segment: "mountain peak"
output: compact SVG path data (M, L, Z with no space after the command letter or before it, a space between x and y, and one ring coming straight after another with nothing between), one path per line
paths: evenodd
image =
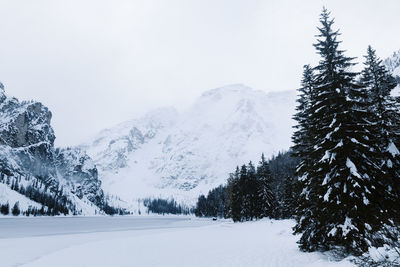
M236 93L248 93L254 91L256 91L255 90L243 84L230 84L232 85L228 85L221 87L220 87L213 89L207 91L202 94L202 97L206 97L215 95L219 94Z
M115 127L83 146L94 160L105 189L109 194L115 194L129 202L133 199L155 196L169 197L173 195L176 200L194 201L199 193L205 193L210 189L224 182L235 167L251 160L258 161L261 153L270 156L290 147L292 126L293 122L291 118L295 107L295 91L271 93L253 89L242 84L234 84L206 91L196 100L192 106L178 114L174 109L159 109L151 112L140 118L125 123L123 127Z
M400 50L395 52L394 52L392 56L384 60L384 64L389 71L395 76L400 76Z

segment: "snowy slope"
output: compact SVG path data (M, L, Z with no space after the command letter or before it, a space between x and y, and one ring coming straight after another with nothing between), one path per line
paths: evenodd
M4 204L8 203L10 207L10 211L16 202L18 202L20 210L25 211L27 210L29 206L34 207L38 209L40 209L42 205L38 203L31 200L25 196L13 190L5 184L0 183L0 204Z
M200 193L207 193L209 189L225 182L229 174L237 165L246 163L250 160L257 162L263 152L268 157L282 150L287 150L290 146L293 121L291 117L294 112L296 91L266 93L238 84L210 90L201 95L190 108L180 114L172 108L156 110L139 119L126 122L110 129L104 130L91 140L81 146L94 160L99 170L99 176L106 191L132 203L138 198L151 197L172 197L192 204Z

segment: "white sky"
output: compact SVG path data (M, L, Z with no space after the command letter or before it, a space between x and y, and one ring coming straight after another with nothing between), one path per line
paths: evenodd
M400 48L400 0L376 0L304 0L300 1L216 0L187 1L121 0L108 1L98 0L89 1L75 0L0 0L0 80L5 84L7 93L23 100L34 99L42 102L52 110L57 145L74 145L101 129L138 116L153 108L172 105L179 107L186 107L203 91L228 84L243 83L256 89L270 91L294 89L298 87L303 65L316 62L317 58L313 47L319 15L324 4L336 19L336 27L341 28L343 44L342 48L348 51L346 55L361 57L370 43L384 59Z

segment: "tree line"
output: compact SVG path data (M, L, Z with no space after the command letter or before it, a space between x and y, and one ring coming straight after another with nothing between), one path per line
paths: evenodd
M226 185L222 185L209 191L207 195L200 195L194 211L196 216L203 217L212 217L231 218L235 221L245 221L267 217L280 219L293 217L299 193L299 184L295 177L295 167L297 164L297 159L292 157L292 151L281 153L267 161L263 154L256 168L252 162L237 168L229 177Z
M173 199L167 199L157 198L153 199L149 198L147 198L143 200L143 203L146 208L147 206L147 213L165 214L183 214L187 215L191 213L192 213L192 209L183 205L179 204Z
M45 181L50 179L31 177L33 176L10 176L0 171L0 183L6 184L11 189L42 205L41 209L34 207L30 207L25 211L20 212L19 207L13 207L12 210L15 208L15 213L22 214L27 216L31 215L36 216L41 216L46 215L50 216L71 214L76 215L81 214L83 210L78 210L74 204L68 198L62 186L46 183ZM103 204L98 207L108 215L123 215L130 214L127 210L119 207L115 207L109 204L109 203L106 199ZM5 215L10 213L10 208L8 203L0 204L0 212Z
M11 189L44 206L42 209L37 209L33 207L23 213L29 215L59 215L63 214L66 215L70 212L75 213L77 212L75 206L65 195L62 187L56 186L58 187L52 189L41 180L36 178L28 177L24 177L24 179L28 184L25 188L24 183L21 182L22 178L21 176L16 177L7 175L3 173L0 173L0 182L8 185Z

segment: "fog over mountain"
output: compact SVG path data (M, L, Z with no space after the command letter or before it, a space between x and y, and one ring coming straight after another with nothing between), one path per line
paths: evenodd
M322 6L326 6L341 24L343 43L348 53L362 61L369 43L374 47L380 57L385 58L400 47L400 41L395 37L398 31L400 2L396 0L377 1L359 0L256 1L205 0L201 1L139 1L73 0L60 2L41 0L40 4L27 0L17 1L5 0L0 2L0 13L4 26L0 28L2 42L0 72L0 80L6 85L8 93L22 100L34 99L41 102L53 111L53 126L57 136L55 143L59 146L76 145L101 130L124 121L142 116L149 110L162 106L176 106L188 108L193 100L205 90L233 83L243 83L255 89L267 92L293 90L299 86L302 66L309 63L314 65L319 61L312 44L317 33L316 26Z
M293 121L291 117L294 112L296 91L266 93L252 89L244 85L237 84L206 91L198 98L192 106L183 112L179 112L172 108L162 108L153 111L141 118L122 123L113 128L103 130L91 140L79 147L84 150L92 157L99 170L99 175L105 189L109 193L117 195L128 202L138 198L161 196L167 198L172 197L192 204L200 193L206 193L212 188L224 183L235 167L251 160L257 164L263 152L267 158L290 147Z

